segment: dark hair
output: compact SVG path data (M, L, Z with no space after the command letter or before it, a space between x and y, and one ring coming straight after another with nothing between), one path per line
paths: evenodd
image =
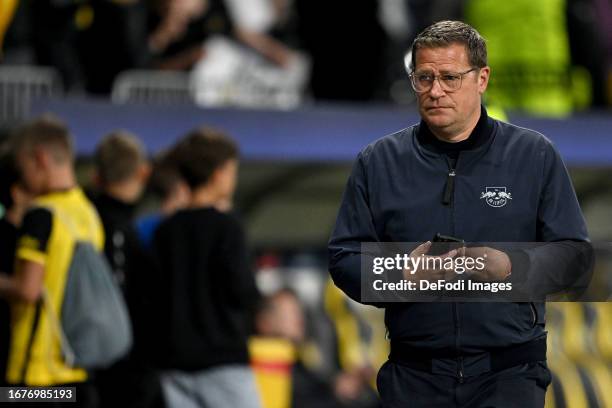
M238 157L238 148L235 142L222 132L211 128L204 127L193 130L189 133L180 141L176 147L176 152L179 165L178 167L181 175L190 188L195 188L203 185L207 183L214 172L216 170L230 160Z
M34 148L42 147L48 151L56 162L62 162L73 159L73 149L71 136L67 127L61 120L51 114L46 114L25 124L18 128L11 138L11 148L15 155L21 152L31 153Z
M146 159L143 147L137 137L128 132L119 130L121 131L115 131L105 136L96 149L94 158L97 170L102 183L112 183L124 181L133 175L139 167Z
M183 181L179 168L179 160L178 160L176 148L172 148L161 155L154 160L153 167L148 187L150 192L156 196L164 200L170 197L178 183Z
M487 52L486 43L483 37L471 26L461 21L447 21L449 20L435 23L424 29L414 40L411 47L411 64L410 71L414 70L416 63L416 51L423 48L431 48L446 47L455 43L464 45L467 49L469 64L473 67L482 68L487 66Z

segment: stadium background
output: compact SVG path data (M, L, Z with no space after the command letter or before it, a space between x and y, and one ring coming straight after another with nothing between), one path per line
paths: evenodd
M289 363L299 359L325 381L335 381L340 373L368 367L374 373L387 354L381 312L349 301L330 284L326 269L326 243L352 161L359 149L377 138L418 121L418 115L403 64L404 53L418 30L439 19L463 19L475 26L488 41L492 79L485 102L494 116L544 133L555 142L568 165L593 241L612 242L612 3L606 0L517 0L505 3L491 0L442 0L284 1L274 0L226 1L230 23L279 42L284 47L279 58L230 33L196 39L209 48L203 59L179 70L169 70L158 60L130 61L120 53L148 46L135 40L152 28L137 25L150 3L142 1L35 1L0 0L0 41L4 39L0 69L0 122L4 133L23 120L44 112L53 112L68 123L77 142L79 179L85 185L90 184L91 154L100 138L113 129L126 129L139 136L152 156L197 125L205 124L221 128L238 140L243 157L235 206L247 228L260 287L266 293L285 285L296 291L306 313L306 339L298 349L270 356ZM555 377L547 395L547 407L612 407L612 305L608 302L592 303L553 303L548 305L549 361ZM290 386L287 375L259 370L258 374L261 387L276 387L275 393ZM62 44L61 51L50 57L40 50ZM41 36L53 37L56 30L64 30L55 43L40 41ZM149 212L156 204L145 196L141 213ZM368 396L362 396L347 406L368 406ZM95 61L119 60L115 66L96 66ZM283 398L271 398L268 406L283 406ZM46 7L45 24L40 25L40 12ZM91 78L111 78L101 84Z

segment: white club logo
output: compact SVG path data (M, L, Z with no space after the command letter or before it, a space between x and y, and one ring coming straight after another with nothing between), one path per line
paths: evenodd
M507 204L508 200L512 200L511 194L506 191L506 187L486 187L484 192L481 193L480 199L485 199L486 203L492 207L502 207Z

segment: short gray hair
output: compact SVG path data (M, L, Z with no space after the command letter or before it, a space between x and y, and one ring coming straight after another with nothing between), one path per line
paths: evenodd
M466 47L469 62L472 67L481 68L487 66L487 50L485 40L472 26L460 21L450 21L448 20L435 23L426 28L417 36L413 42L410 50L411 56L411 60L410 71L414 70L416 63L416 51L423 48L433 48L446 47L455 43L462 44Z

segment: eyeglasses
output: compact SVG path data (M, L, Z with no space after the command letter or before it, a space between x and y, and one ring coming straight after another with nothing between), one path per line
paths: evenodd
M441 87L445 92L455 92L461 88L463 76L479 68L472 68L464 72L456 73L446 73L439 75L434 75L430 73L412 73L409 75L413 89L418 93L422 93L430 91L435 80L438 79Z

